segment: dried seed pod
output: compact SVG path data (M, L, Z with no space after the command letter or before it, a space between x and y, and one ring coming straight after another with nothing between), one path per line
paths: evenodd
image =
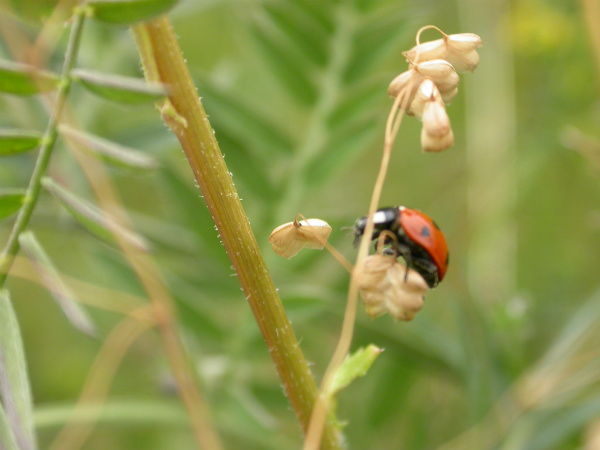
M413 100L418 87L422 80L422 75L413 68L412 68L402 73L393 79L388 88L388 93L389 97L394 98L398 96L400 92L406 88L411 80L413 84L408 95L408 103L406 103L409 107L407 108L408 110Z
M422 83L420 84L410 107L409 114L413 115L420 119L422 118L425 105L431 102L437 102L442 106L444 105L441 94L432 80L428 79L424 79Z
M454 142L454 137L449 118L446 112L445 106L436 100L427 102L424 106L422 118L423 126L421 133L421 145L424 152L439 152L450 148Z
M408 71L404 72L392 80L388 88L388 96L394 98L412 82L408 98L408 104L407 113L413 115L413 103L420 87L424 79L429 79L434 83L445 102L449 103L456 95L458 91L459 76L454 69L451 64L444 60L432 60L413 65Z
M453 66L445 60L441 59L420 62L415 66L417 71L427 78L431 79L436 85L441 94L452 91L457 88L460 79Z
M451 147L454 143L454 136L451 128L448 133L444 135L437 136L429 134L425 131L425 127L423 127L421 134L421 146L424 152L440 152L446 150Z
M449 105L453 100L456 96L458 92L458 88L457 87L452 90L447 91L444 93L440 93L441 95L442 101L443 101L445 105Z
M375 254L366 258L359 281L359 288L364 306L367 313L370 317L375 318L387 313L396 320L410 321L423 306L424 298L428 288L427 283L419 273L397 262L394 257Z
M322 249L327 241L332 230L330 226L325 221L318 219L309 219L296 221L286 223L274 229L269 238L269 241L272 245L274 251L279 255L288 259L294 256L303 248Z
M422 43L403 53L409 63L413 63L441 59L448 61L458 72L473 72L477 66L479 61L479 56L476 49L482 45L481 39L478 35L471 33L459 33L461 34L446 35L441 39Z

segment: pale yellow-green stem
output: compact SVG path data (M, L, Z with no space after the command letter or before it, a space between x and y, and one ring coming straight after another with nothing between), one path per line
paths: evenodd
M393 146L403 117L408 105L409 95L415 83L412 79L403 90L399 92L390 111L386 125L383 153L377 178L373 190L368 212L367 221L360 244L356 261L352 270L341 334L320 386L318 398L310 419L310 423L303 450L318 450L324 426L326 422L332 399L330 387L334 377L349 352L353 335L359 292L359 281L363 264L367 256L374 228L373 218L378 206L387 172Z

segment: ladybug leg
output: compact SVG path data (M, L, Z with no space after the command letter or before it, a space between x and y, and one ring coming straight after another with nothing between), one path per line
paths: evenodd
M408 278L409 267L413 267L413 261L412 254L409 247L406 245L398 243L395 249L398 255L404 259L406 264L406 268L404 280L406 282Z
M392 248L388 247L389 248L384 248L382 254L388 256L394 256L396 255L396 251Z
M436 287L439 282L439 274L437 266L430 259L424 258L415 258L413 261L413 267L418 271L428 284L430 288Z

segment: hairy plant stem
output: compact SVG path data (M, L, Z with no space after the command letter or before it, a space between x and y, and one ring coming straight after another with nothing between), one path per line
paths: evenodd
M273 282L262 257L210 124L190 75L168 18L163 16L152 22L133 27L133 31L148 81L165 83L169 89L168 101L162 105L161 110L164 120L179 139L239 280L282 382L284 388L303 430L306 432L310 416L317 394L317 388L282 305ZM333 417L326 421L321 449L340 449L338 431L335 426Z
M36 163L26 193L23 205L20 209L6 244L0 255L0 288L4 285L13 262L20 248L18 239L20 235L27 227L37 201L41 187L41 180L46 172L55 143L58 135L57 128L62 116L71 84L70 73L75 65L85 19L85 12L83 8L76 8L73 18L68 44L61 74L61 79L57 93L56 101L44 134Z

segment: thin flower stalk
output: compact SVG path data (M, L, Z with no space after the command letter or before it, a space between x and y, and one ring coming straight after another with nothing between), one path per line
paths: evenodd
M388 168L395 139L405 113L410 103L410 94L414 81L410 80L406 87L399 92L395 99L386 123L384 147L379 171L373 190L368 212L367 221L363 236L360 242L356 262L352 270L342 328L338 342L323 378L319 391L319 395L311 416L310 423L303 450L319 450L322 437L323 429L331 404L331 384L336 373L342 364L348 353L352 342L358 302L360 276L363 270L363 265L368 253L374 226L373 219L379 203Z

